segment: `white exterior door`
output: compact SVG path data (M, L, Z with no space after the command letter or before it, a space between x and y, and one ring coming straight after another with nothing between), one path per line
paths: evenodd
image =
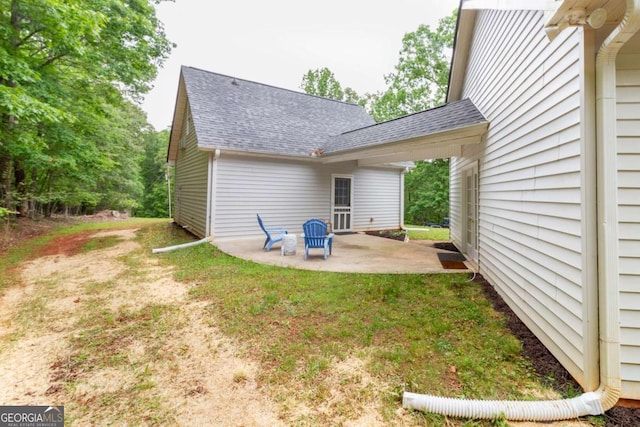
M478 259L478 167L475 165L464 171L464 233L465 251L476 263Z
M339 232L344 231L350 231L352 228L352 204L353 182L353 176L349 175L332 175L332 223L333 231Z

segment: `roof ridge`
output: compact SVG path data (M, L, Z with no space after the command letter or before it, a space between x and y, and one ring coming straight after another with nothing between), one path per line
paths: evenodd
M337 100L307 93L277 86L270 84L263 83L252 80L246 79L212 71L186 65L182 65L181 68L187 68L192 70L209 74L213 74L219 76L241 81L256 85L270 88L293 93L298 95L302 95L333 102L360 107L360 108L364 108L362 106L356 103Z

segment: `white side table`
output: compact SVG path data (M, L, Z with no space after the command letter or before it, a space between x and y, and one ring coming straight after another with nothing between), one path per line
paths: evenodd
M297 238L295 234L284 234L281 249L281 256L294 255L296 254L297 246Z

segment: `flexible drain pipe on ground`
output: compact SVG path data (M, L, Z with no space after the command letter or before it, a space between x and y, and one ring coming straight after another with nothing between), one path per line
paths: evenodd
M207 237L200 240L183 244L168 247L162 248L157 248L152 250L152 253L158 253L167 252L175 250L189 247L197 245L211 241L211 237Z
M604 413L598 393L593 392L585 393L578 397L570 399L543 401L489 401L448 398L405 392L403 396L403 408L411 409L453 417L473 419L498 419L502 417L507 420L516 421L554 421L566 419L573 419L587 415L598 415Z

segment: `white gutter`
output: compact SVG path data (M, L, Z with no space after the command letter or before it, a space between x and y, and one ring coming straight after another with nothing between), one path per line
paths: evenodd
M617 232L617 192L616 145L617 141L616 124L616 57L621 47L640 30L640 0L626 0L626 11L622 20L602 44L596 58L596 136L597 170L596 178L598 214L598 273L599 313L592 313L594 317L599 316L600 342L600 387L594 392L588 392L572 399L536 402L526 401L483 401L460 399L452 399L406 392L403 395L403 407L449 416L480 419L497 419L503 417L508 420L519 421L553 421L601 414L615 406L621 394L619 307Z

